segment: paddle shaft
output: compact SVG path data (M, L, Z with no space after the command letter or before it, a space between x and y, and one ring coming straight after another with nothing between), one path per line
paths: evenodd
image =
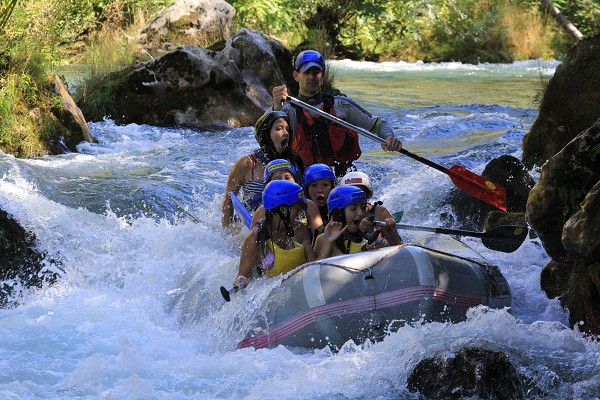
M387 144L386 140L367 130L349 123L318 108L308 104L298 99L291 96L287 97L290 102L312 111L336 123L349 129L353 130L362 135L383 144ZM447 173L448 169L432 161L415 154L403 148L398 151L399 152L415 160L425 164L442 172Z
M494 206L504 211L507 211L507 202L505 189L498 185L474 173L459 165L454 165L450 168L444 167L432 161L417 155L401 147L399 152L413 159L448 175L457 187L473 196ZM308 104L291 96L287 96L288 100L292 103L312 111L325 118L380 143L387 143L386 140L363 128L351 124L318 108Z
M491 231L485 232L451 229L435 227L428 227L397 223L396 228L400 229L424 231L440 234L447 234L461 236L465 236L481 238L490 238L499 239L517 242L522 242L524 238L521 237L521 233L517 234L509 234L495 233L497 232L521 228L526 229L522 227L504 226L495 227ZM374 225L380 227L388 225L385 222L381 221L374 221Z

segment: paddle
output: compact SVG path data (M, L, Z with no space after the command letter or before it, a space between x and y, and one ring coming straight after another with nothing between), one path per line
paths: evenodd
M413 159L438 170L448 175L457 187L476 198L486 202L504 211L507 211L506 193L505 189L501 186L458 165L454 165L449 168L446 168L429 160L410 152L403 147L399 152ZM360 134L381 143L386 143L385 139L381 138L369 131L351 124L328 113L289 95L287 99L292 103L312 111L338 124L355 131Z
M528 233L528 228L524 226L512 225L505 225L497 226L485 232L481 232L461 230L441 228L410 225L397 223L395 228L410 230L426 231L441 234L447 234L460 236L477 237L482 239L482 243L488 248L494 250L509 253L516 251L520 247ZM381 221L374 221L374 226L387 226L385 222Z
M222 295L226 302L230 302L231 298L231 295L237 292L242 289L246 286L246 284L242 284L240 285L234 286L230 289L229 290L222 286L220 287L220 291Z
M237 215L247 228L250 229L252 220L252 216L248 210L244 205L239 199L234 192L230 192L230 196L234 210Z

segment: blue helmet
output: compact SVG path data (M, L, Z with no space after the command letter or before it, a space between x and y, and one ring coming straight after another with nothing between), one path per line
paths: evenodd
M317 180L325 178L332 180L332 186L335 186L336 180L335 176L331 168L325 164L314 164L305 169L303 181L304 186L307 191L309 184Z
M295 204L298 202L305 202L304 193L301 187L297 184L293 182L285 180L276 180L267 184L263 192L263 205L266 210L271 210L281 205L285 205L290 206Z
M270 162L265 166L264 179L265 183L269 182L270 176L275 172L281 170L289 170L295 177L297 173L296 168L288 160L284 159L275 159Z
M330 193L327 201L328 211L329 215L336 209L342 210L350 204L359 202L360 203L365 203L367 200L365 192L361 189L355 186L346 185L348 186L339 186L333 189Z
M322 55L318 51L312 50L305 50L298 54L295 60L294 67L295 71L303 72L307 70L312 67L316 67L323 71L325 70L325 61Z

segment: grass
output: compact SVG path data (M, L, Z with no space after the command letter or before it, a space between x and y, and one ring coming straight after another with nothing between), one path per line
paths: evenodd
M512 3L506 3L501 22L506 28L506 33L512 48L513 58L519 60L535 59L539 58L546 59L553 59L556 55L552 47L558 32L553 26L553 21L548 19L542 15L536 7L525 9Z

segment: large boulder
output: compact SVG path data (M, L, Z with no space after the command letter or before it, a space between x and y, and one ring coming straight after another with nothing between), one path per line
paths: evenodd
M567 251L563 245L562 238L564 224L575 214L580 210L580 204L600 178L600 120L591 127L581 133L543 166L539 180L530 193L527 205L527 218L531 227L536 231L549 255L556 261L561 261L565 256ZM599 241L600 237L596 236L587 239L595 242ZM589 217L589 213L584 214ZM598 212L597 208L594 213Z
M532 129L524 139L523 159L527 165L543 164L539 180L529 194L526 213L527 220L540 239L551 260L544 268L541 275L541 287L550 298L558 297L562 305L569 310L569 323L581 330L595 335L600 334L600 219L599 215L600 169L600 84L600 35L585 40L573 47L549 84L545 93L540 114Z
M205 47L215 42L222 41L230 36L235 10L230 4L223 0L176 0L173 4L163 9L141 29L139 39L141 48L146 52L154 55L162 51L171 51L180 45L188 45Z
M556 70L545 91L538 116L530 130L524 137L522 162L529 167L536 165L540 166L557 153L578 134L593 124L600 116L600 81L598 71L600 71L600 35L596 35L580 41L570 49L566 58Z
M27 231L12 217L0 208L0 308L8 307L17 305L20 292L29 287L41 287L46 284L54 283L59 278L61 271L59 263L47 257L47 254L36 249L36 238L32 233Z
M597 211L600 210L600 182L597 182L587 194L582 203L580 209L568 219L563 228L561 241L565 249L570 252L575 253L589 259L600 260L600 213Z
M105 85L114 87L116 106L111 116L118 124L141 123L159 126L182 126L198 128L231 127L252 125L261 114L272 107L271 89L287 80L283 74L291 74L292 53L278 41L259 32L242 29L227 40L222 50L210 50L196 47L184 46L162 56L108 76Z
M527 205L527 219L542 241L543 246L552 259L543 269L541 279L541 287L549 297L559 297L562 305L569 310L570 325L578 325L580 330L594 334L600 334L600 237L599 232L600 152L600 120L591 127L580 134L563 149L543 166L540 179L531 191Z
M481 348L463 348L456 353L440 355L420 361L410 374L407 381L408 387L411 392L418 392L428 398L437 399L462 399L467 398L490 399L519 399L524 398L525 386L520 377L516 368L505 354Z

